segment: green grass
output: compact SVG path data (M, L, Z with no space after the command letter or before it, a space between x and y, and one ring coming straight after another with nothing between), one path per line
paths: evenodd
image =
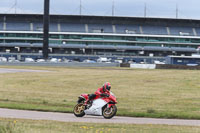
M3 133L87 133L135 133L133 132L140 133L199 133L200 131L200 127L188 126L179 126L159 125L144 125L124 124L111 124L81 123L70 123L51 121L40 121L32 120L12 119L6 119L0 118L0 132Z
M115 94L119 103L117 104L118 110L117 115L143 117L168 118L197 119L200 119L200 90L200 71L196 70L143 70L135 69L113 68L73 68L51 67L16 67L15 68L47 70L51 72L38 73L36 72L28 73L14 73L0 74L0 107L22 109L50 111L67 112L72 112L74 105L76 104L77 98L81 93L94 93L98 87L101 87L104 82L109 81L112 85L112 90ZM14 67L8 67L13 69Z

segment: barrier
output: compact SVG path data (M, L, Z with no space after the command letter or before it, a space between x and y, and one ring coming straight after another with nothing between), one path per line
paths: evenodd
M134 68L147 69L155 69L156 67L156 65L154 64L130 64L130 68Z
M157 66L156 64L156 69L181 69L194 70L200 70L200 66L193 66L181 65L177 65L167 64L161 65L163 64L158 64Z

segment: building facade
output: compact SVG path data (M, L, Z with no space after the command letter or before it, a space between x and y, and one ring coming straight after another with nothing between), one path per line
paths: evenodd
M73 55L81 56L79 55L100 56L108 56L136 57L163 58L170 55L183 56L188 56L198 51L196 50L200 45L200 20L176 19L152 18L127 17L95 16L82 16L60 15L50 15L50 26L49 49L49 54L61 57ZM10 55L14 56L21 55L35 55L39 58L42 52L43 38L43 15L35 14L0 14L0 51L1 55Z

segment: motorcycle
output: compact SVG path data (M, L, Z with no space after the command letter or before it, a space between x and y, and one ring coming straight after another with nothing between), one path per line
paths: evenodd
M73 112L76 117L83 117L85 115L91 115L102 116L106 119L110 119L114 116L115 116L117 112L117 108L115 104L117 104L117 101L115 96L111 91L109 96L102 96L104 97L98 96L94 99L85 105L85 101L88 100L89 96L89 94L80 94L82 95L78 97L77 105L75 105Z

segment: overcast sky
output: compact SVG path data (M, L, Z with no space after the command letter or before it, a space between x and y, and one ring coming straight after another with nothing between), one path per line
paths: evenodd
M145 3L146 5L146 16L148 17L171 18L175 18L176 16L176 4L178 8L178 18L196 19L200 19L200 0L82 0L82 15L96 15L111 16L112 14L112 9L113 1L114 1L114 15L117 16L130 16L143 17L144 15ZM0 0L1 4L0 5L0 13L16 13L14 12L21 13L43 13L43 6L44 0ZM51 1L50 6L50 10L51 14L65 14L69 15L71 14L76 15L80 14L80 0L50 0ZM14 3L17 2L16 4Z

